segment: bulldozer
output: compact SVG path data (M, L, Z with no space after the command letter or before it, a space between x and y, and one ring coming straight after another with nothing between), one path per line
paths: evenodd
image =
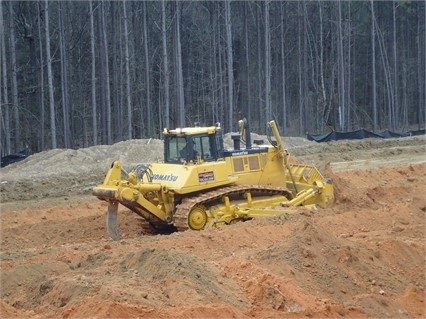
M312 208L326 208L334 202L334 193L332 181L322 176L318 169L313 166L291 163L288 152L284 147L276 121L272 120L267 123L269 144L260 139L252 141L249 123L245 119L238 121L239 132L231 134L233 148L225 148L223 131L219 123L213 126L203 127L197 126L172 129L165 128L162 133L164 142L164 158L152 163L138 165L127 171L119 160L113 162L102 184L93 188L92 192L97 198L108 202L106 225L109 236L114 240L119 240L120 236L117 223L118 205L121 204L137 214L153 230L171 229L176 231L201 230L260 217L270 217L284 214L296 206L304 206Z

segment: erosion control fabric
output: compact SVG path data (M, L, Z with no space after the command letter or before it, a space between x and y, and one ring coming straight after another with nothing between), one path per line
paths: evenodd
M359 130L350 132L339 132L333 131L329 133L325 134L307 134L307 139L311 141L324 142L347 139L348 140L353 139L376 138L391 138L412 136L423 135L425 134L425 130L410 131L406 132L398 133L387 130L379 133L375 133L368 131L364 129Z

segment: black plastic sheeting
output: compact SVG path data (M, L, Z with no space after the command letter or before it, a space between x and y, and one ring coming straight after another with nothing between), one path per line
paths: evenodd
M341 140L363 139L366 138L391 138L412 136L423 135L425 134L425 129L421 130L398 133L387 130L379 133L375 133L368 131L364 129L359 130L350 132L339 132L333 131L327 134L307 134L307 139L311 141L322 142Z
M4 167L10 164L18 162L23 160L29 156L30 154L30 153L29 149L24 149L14 154L6 155L8 156L1 157L1 167Z

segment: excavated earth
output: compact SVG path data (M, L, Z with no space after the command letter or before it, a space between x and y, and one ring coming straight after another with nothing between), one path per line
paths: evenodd
M336 201L332 207L314 212L301 208L294 213L272 218L258 219L200 232L188 231L166 235L145 234L136 215L123 207L119 207L119 223L122 239L116 243L107 237L105 227L106 204L91 196L91 188L101 182L112 161L119 158L126 166L155 161L162 157L162 144L160 140L132 140L108 146L99 146L76 150L58 149L34 154L23 161L0 169L1 210L0 295L0 318L9 318L319 318L425 318L425 276L426 136L392 139L370 139L319 144L300 138L283 138L293 161L314 165L334 182Z

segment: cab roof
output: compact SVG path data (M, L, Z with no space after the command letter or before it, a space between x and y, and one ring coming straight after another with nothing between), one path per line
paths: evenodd
M221 128L217 126L212 126L208 127L188 127L182 128L170 129L164 128L163 133L165 135L173 135L182 136L191 135L210 134L214 134L219 131L221 130Z

